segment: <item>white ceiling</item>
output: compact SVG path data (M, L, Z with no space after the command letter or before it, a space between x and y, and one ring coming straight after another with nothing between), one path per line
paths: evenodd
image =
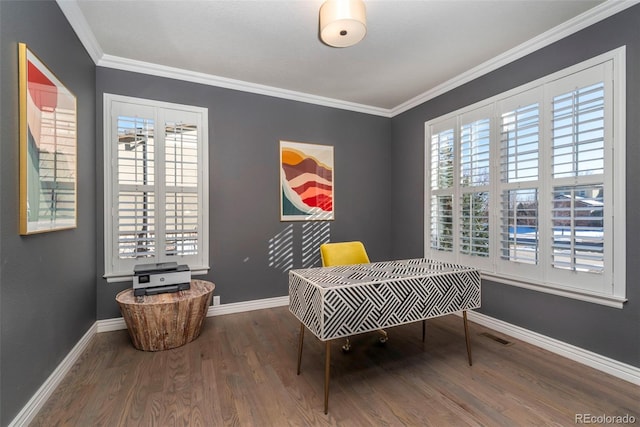
M591 0L518 0L397 1L365 0L367 11L367 34L362 42L350 48L332 48L322 43L318 36L318 12L323 0L259 1L131 0L127 1L57 0L61 8L97 65L172 77L384 115L393 115L446 88L466 81L580 29L629 6L635 2Z

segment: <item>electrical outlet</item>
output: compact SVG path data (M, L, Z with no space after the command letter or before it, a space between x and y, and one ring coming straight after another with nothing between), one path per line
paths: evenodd
M214 296L213 299L213 305L216 306L220 305L220 296Z

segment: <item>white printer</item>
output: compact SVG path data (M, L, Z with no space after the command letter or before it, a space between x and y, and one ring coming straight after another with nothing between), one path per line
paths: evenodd
M133 287L135 296L150 295L162 293L173 292L190 289L191 273L190 269L188 265L179 265L175 262L164 262L166 263L144 264L136 265L134 268Z

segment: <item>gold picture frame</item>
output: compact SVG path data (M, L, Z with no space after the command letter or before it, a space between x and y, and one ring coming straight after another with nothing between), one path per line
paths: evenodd
M43 62L23 43L19 43L19 100L20 122L20 153L19 157L20 191L19 212L20 220L19 233L24 235L75 228L77 224L77 103L76 98Z

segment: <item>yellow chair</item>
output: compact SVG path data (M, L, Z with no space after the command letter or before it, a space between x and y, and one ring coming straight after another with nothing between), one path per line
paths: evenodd
M354 241L348 242L327 243L320 245L320 251L323 267L369 263L370 261L364 246L361 241Z
M323 267L337 266L358 264L369 263L370 261L363 243L359 241L327 243L320 245L320 253ZM379 338L381 343L385 343L389 337L383 329L378 331L383 335ZM346 338L346 342L342 348L345 352L349 351L351 347L349 338Z

